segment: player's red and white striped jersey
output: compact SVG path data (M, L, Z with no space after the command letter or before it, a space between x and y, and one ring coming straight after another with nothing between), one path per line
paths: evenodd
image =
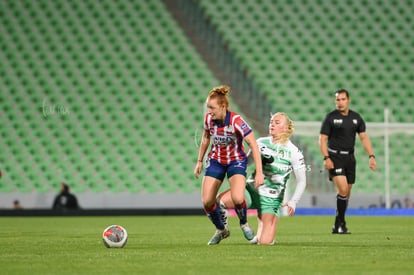
M208 156L210 159L214 159L223 164L228 164L232 161L237 160L242 160L247 157L245 151L244 152L243 140L245 136L252 132L251 127L244 120L241 116L233 112L227 111L224 124L217 123L217 121L213 120L209 114L206 114L204 120L204 129L210 133L211 141L211 149Z

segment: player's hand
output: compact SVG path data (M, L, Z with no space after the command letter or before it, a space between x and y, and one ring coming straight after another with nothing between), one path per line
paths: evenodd
M334 164L332 160L330 158L326 158L328 159L324 160L324 165L327 170L330 170L334 168Z
M370 157L372 158L369 158L369 167L372 171L376 171L377 165L376 166L376 161L374 157Z
M194 168L194 172L193 172L195 177L198 178L201 172L202 168L202 162L198 161L196 167Z
M257 188L264 184L264 175L261 173L256 173L255 178L255 182L256 188Z
M289 202L285 202L282 206L282 207L286 207L287 205L288 209L288 214L289 216L293 216L295 214L296 204L294 201L287 201Z

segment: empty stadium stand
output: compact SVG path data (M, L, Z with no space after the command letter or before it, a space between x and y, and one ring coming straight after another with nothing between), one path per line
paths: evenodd
M413 7L413 1L301 1L240 1L227 2L200 0L200 4L203 8L212 25L216 26L217 30L257 84L257 92L265 95L274 107L273 111L285 111L296 121L321 121L326 113L334 107L334 91L340 88L346 88L350 91L352 100L351 108L361 112L367 122L382 122L384 118L384 108L389 108L392 113L392 122L413 123L414 74L412 70L414 64L413 53L414 40L412 35L413 23L410 13ZM390 152L392 177L391 189L393 193L409 194L414 192L414 185L407 180L407 175L413 175L414 169L403 169L412 157L412 134L399 134L391 136ZM357 146L359 191L384 193L384 137L377 134L371 137L377 156L379 171L375 173L369 171L365 154L361 145ZM320 155L316 137L311 138L298 136L295 141L306 149L308 162L315 163L316 170L320 170ZM310 187L321 184L315 181ZM407 148L409 152L402 152L402 148Z
M3 150L0 160L3 177L0 182L0 192L56 192L61 181L67 182L75 193L90 192L198 192L200 181L193 178L192 171L197 151L194 134L202 128L202 106L209 89L218 83L176 24L161 1L46 1L0 1L0 8L0 57L3 63L0 67L1 107L4 114L1 127L1 146Z
M0 0L0 107L2 111L2 122L0 128L0 168L3 173L0 183L0 193L52 193L58 190L60 182L64 181L71 185L74 193L199 193L200 183L192 175L202 124L203 103L209 89L221 82L190 41L162 1L116 0L92 1ZM197 26L197 20L207 23L225 44L223 63L231 55L236 61L233 66L244 73L241 77L251 77L255 94L266 101L258 104L271 104L273 111L285 111L296 121L321 121L325 113L334 107L333 92L339 88L348 88L352 98L352 107L361 112L367 122L382 122L384 107L390 108L393 122L413 123L414 105L414 22L412 18L413 1L319 1L233 1L202 0L179 2L189 5L185 12L192 13L194 4L205 15L191 19ZM411 161L414 150L411 135L394 135L391 144L392 174L391 187L394 194L414 194L413 181L414 170ZM384 139L380 136L372 136L379 166L378 173L369 173L361 146L357 147L359 191L383 193ZM320 158L315 137L296 136L294 140L306 149L306 158L317 167ZM318 175L311 183L315 191L325 190ZM248 115L261 107L242 110ZM206 29L198 28L201 37ZM240 112L240 107L234 104L233 109ZM218 51L212 44L209 50Z

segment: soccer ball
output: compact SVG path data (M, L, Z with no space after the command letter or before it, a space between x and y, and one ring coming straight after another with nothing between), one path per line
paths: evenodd
M119 225L111 225L106 228L103 232L102 238L103 240L104 245L108 248L121 248L125 246L127 242L128 236L127 232L125 228Z

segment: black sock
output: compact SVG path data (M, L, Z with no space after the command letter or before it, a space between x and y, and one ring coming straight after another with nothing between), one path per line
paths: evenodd
M337 212L336 216L335 225L339 225L338 226L343 223L345 223L345 214L347 207L347 197L342 197L344 196L337 195Z

